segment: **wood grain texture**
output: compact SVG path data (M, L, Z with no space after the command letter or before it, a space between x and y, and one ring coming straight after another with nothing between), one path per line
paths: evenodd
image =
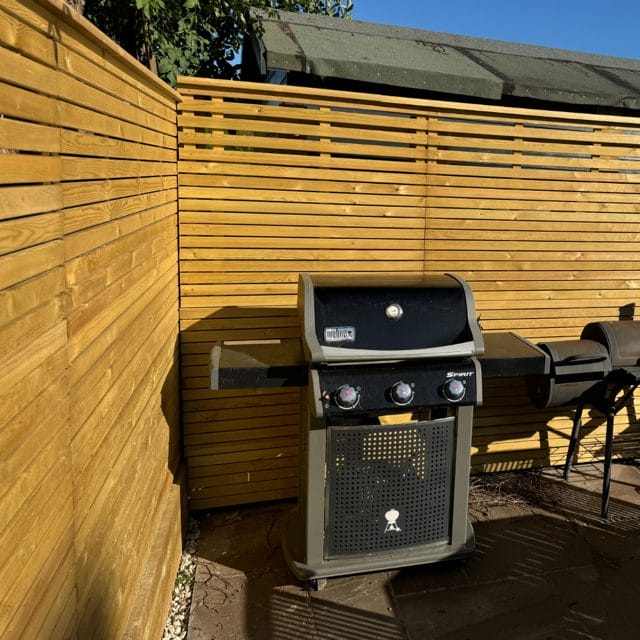
M295 310L298 272L457 272L471 283L484 331L513 330L534 341L577 337L587 321L617 319L624 306L637 304L640 284L639 159L636 140L640 129L639 118L474 105L302 88L183 78L179 86L179 173L181 322L184 443L189 461L191 507L205 508L295 494L295 459L280 448L297 442L290 434L299 410L299 391L235 393L208 391L208 354L215 340L298 338ZM477 410L472 461L475 471L502 470L559 463L566 449L571 416L565 412L540 412L531 407L524 387L515 392L512 380L507 388L487 386L485 405ZM624 432L635 429L634 416L620 415L617 430Z
M0 442L3 483L0 498L0 636L10 638L156 638L164 624L181 548L181 512L180 466L177 370L177 169L175 93L133 61L67 5L57 0L6 0L0 8L0 363Z

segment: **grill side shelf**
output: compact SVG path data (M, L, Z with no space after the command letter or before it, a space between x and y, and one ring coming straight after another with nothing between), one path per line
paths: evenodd
M550 362L546 353L537 346L520 336L512 332L484 333L485 353L478 357L481 366L483 378L523 377L548 375L550 371Z
M307 368L304 358L300 341L296 339L285 340L216 342L212 350L210 358L210 386L211 390L287 387L307 385Z
M307 368L300 341L296 339L216 342L211 352L210 363L210 386L211 390L288 387L308 385ZM549 375L549 360L545 353L535 345L515 333L484 333L485 353L479 357L483 378L490 378Z

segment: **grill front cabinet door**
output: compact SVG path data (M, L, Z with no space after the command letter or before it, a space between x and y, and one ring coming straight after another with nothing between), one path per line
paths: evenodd
M307 408L308 398L303 394L302 411L300 499L287 524L283 542L285 558L293 573L302 581L430 563L471 554L474 548L474 534L468 519L468 495L473 406L459 406L453 410L454 415L440 419L387 425L374 424L356 425L344 421L313 418Z
M330 558L342 556L382 553L429 543L448 541L450 534L450 513L452 501L454 440L454 417L441 420L382 426L331 426L327 428L328 446L325 522L325 557Z

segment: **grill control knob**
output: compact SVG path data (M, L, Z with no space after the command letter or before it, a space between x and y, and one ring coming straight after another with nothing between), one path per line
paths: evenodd
M391 387L390 394L392 401L397 405L407 405L414 399L414 391L410 384L402 382L397 382Z
M334 396L336 404L341 408L346 410L351 409L357 406L360 400L360 394L357 389L349 385L343 385L337 389Z
M455 402L460 401L464 397L465 393L465 387L463 383L459 380L455 378L451 378L444 383L442 390L444 397L450 401Z

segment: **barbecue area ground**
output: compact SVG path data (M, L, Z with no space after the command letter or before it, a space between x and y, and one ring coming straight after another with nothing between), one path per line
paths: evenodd
M284 518L295 503L285 502L199 513L200 537L187 640L306 640L310 639L387 640L528 640L567 639L630 640L640 637L640 461L613 464L609 521L600 519L602 464L576 465L569 483L563 482L559 469L473 476L469 509L476 533L476 552L468 559L328 580L326 588L312 593L294 579L284 563L280 544Z

